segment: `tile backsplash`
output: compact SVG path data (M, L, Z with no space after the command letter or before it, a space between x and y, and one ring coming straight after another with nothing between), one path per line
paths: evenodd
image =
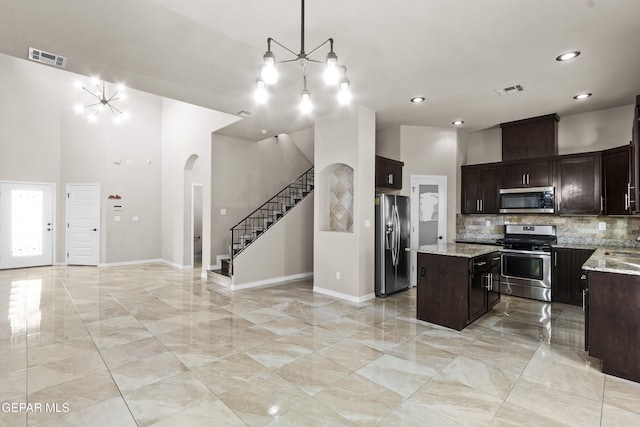
M538 215L467 215L457 214L456 239L495 239L503 237L505 224L540 224L555 225L559 244L583 244L601 246L619 246L640 248L640 242L636 240L640 235L640 216L572 216ZM605 230L600 230L601 223L604 223Z

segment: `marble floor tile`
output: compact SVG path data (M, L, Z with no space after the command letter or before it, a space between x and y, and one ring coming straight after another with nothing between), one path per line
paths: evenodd
M134 390L180 373L184 373L189 369L171 353L167 351L158 355L149 358L128 363L115 368L109 369L119 389L123 392Z
M308 399L307 395L297 387L271 372L267 372L253 378L250 383L230 388L216 396L240 418L246 425L264 425L290 410L300 406Z
M410 399L450 422L467 426L486 426L491 420L503 402L501 398L496 397L480 389L458 381L440 373L435 376L415 393Z
M180 271L159 263L119 267L46 267L0 271L0 402L69 403L68 413L0 413L0 426L201 425L309 425L364 426L368 425L503 426L613 426L640 425L640 384L601 374L602 362L584 352L584 315L580 307L504 296L494 309L460 332L415 319L416 289L356 304L314 293L312 279L234 292L200 276L200 270ZM11 304L11 289L37 282L39 310L20 313Z
M337 343L327 347L317 352L318 354L343 366L346 368L354 371L366 365L372 361L383 355L383 353L377 350L360 343L346 339Z
M125 393L124 398L139 426L147 426L179 413L184 410L205 400L217 399L198 378L190 372L185 372Z
M359 375L354 373L316 395L315 399L358 426L378 424L405 400L399 395Z
M351 371L340 365L328 359L314 353L308 355L273 371L290 383L294 384L306 393L312 396L316 394L339 381L352 373Z
M540 413L562 424L574 426L599 426L602 409L602 402L598 402L573 394L556 391L549 386L521 378L509 394L505 402L534 413Z
M406 398L410 396L430 379L437 371L429 368L417 363L395 357L391 355L386 354L355 372L362 376Z

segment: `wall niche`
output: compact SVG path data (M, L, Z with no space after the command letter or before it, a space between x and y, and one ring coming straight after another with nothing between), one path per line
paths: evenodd
M354 203L354 169L346 164L336 163L326 167L320 174L321 185L316 187L324 189L318 200L320 204L319 215L320 230L325 231L344 232L353 233Z

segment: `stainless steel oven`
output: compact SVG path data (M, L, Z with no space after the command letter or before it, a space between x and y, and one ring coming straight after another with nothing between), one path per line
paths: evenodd
M519 250L513 250L503 249L501 252L501 274L502 278L501 285L501 294L520 296L545 301L551 301L551 256L550 252L542 252Z
M525 225L507 224L505 228L505 236L502 242L503 248L501 252L501 294L519 296L544 301L551 301L551 245L557 241L555 226L545 225Z

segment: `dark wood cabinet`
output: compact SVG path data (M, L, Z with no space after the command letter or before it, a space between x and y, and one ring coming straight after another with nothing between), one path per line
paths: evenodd
M498 213L498 193L500 185L499 178L499 167L495 164L488 164L484 165L463 166L461 170L461 195L462 193L461 209L463 214L492 213Z
M582 270L582 266L591 255L593 254L594 250L588 249L562 248L552 248L552 301L576 305L582 305L586 279Z
M538 160L523 162L503 163L501 167L501 182L503 188L540 187L553 186L553 158L546 158Z
M462 330L469 324L484 314L499 301L499 281L496 286L494 280L499 280L499 275L493 276L489 273L499 271L500 253L496 252L479 257L472 258L422 253L417 253L417 319L458 330Z
M630 214L632 210L631 203L633 197L631 193L631 145L610 149L602 152L602 182L603 214L608 215L621 215Z
M600 174L601 160L600 153L587 153L585 154L559 156L557 163L557 183L559 190L556 191L558 203L558 213L572 215L596 215L601 213L601 197L600 184L601 178Z
M389 189L402 189L402 171L404 163L399 161L379 156L375 156L375 184L376 188Z
M585 340L588 344L589 355L602 359L602 372L640 383L640 325L640 276L596 271L589 271L587 286L587 308L585 322Z
M631 191L632 195L631 208L633 214L640 213L640 95L636 95L636 103L632 131L632 139L631 144L632 148L631 155L632 160L631 163Z
M550 114L542 116L500 124L502 131L502 161L528 159L536 157L554 156L558 154L558 130L557 125L559 118L557 114Z

